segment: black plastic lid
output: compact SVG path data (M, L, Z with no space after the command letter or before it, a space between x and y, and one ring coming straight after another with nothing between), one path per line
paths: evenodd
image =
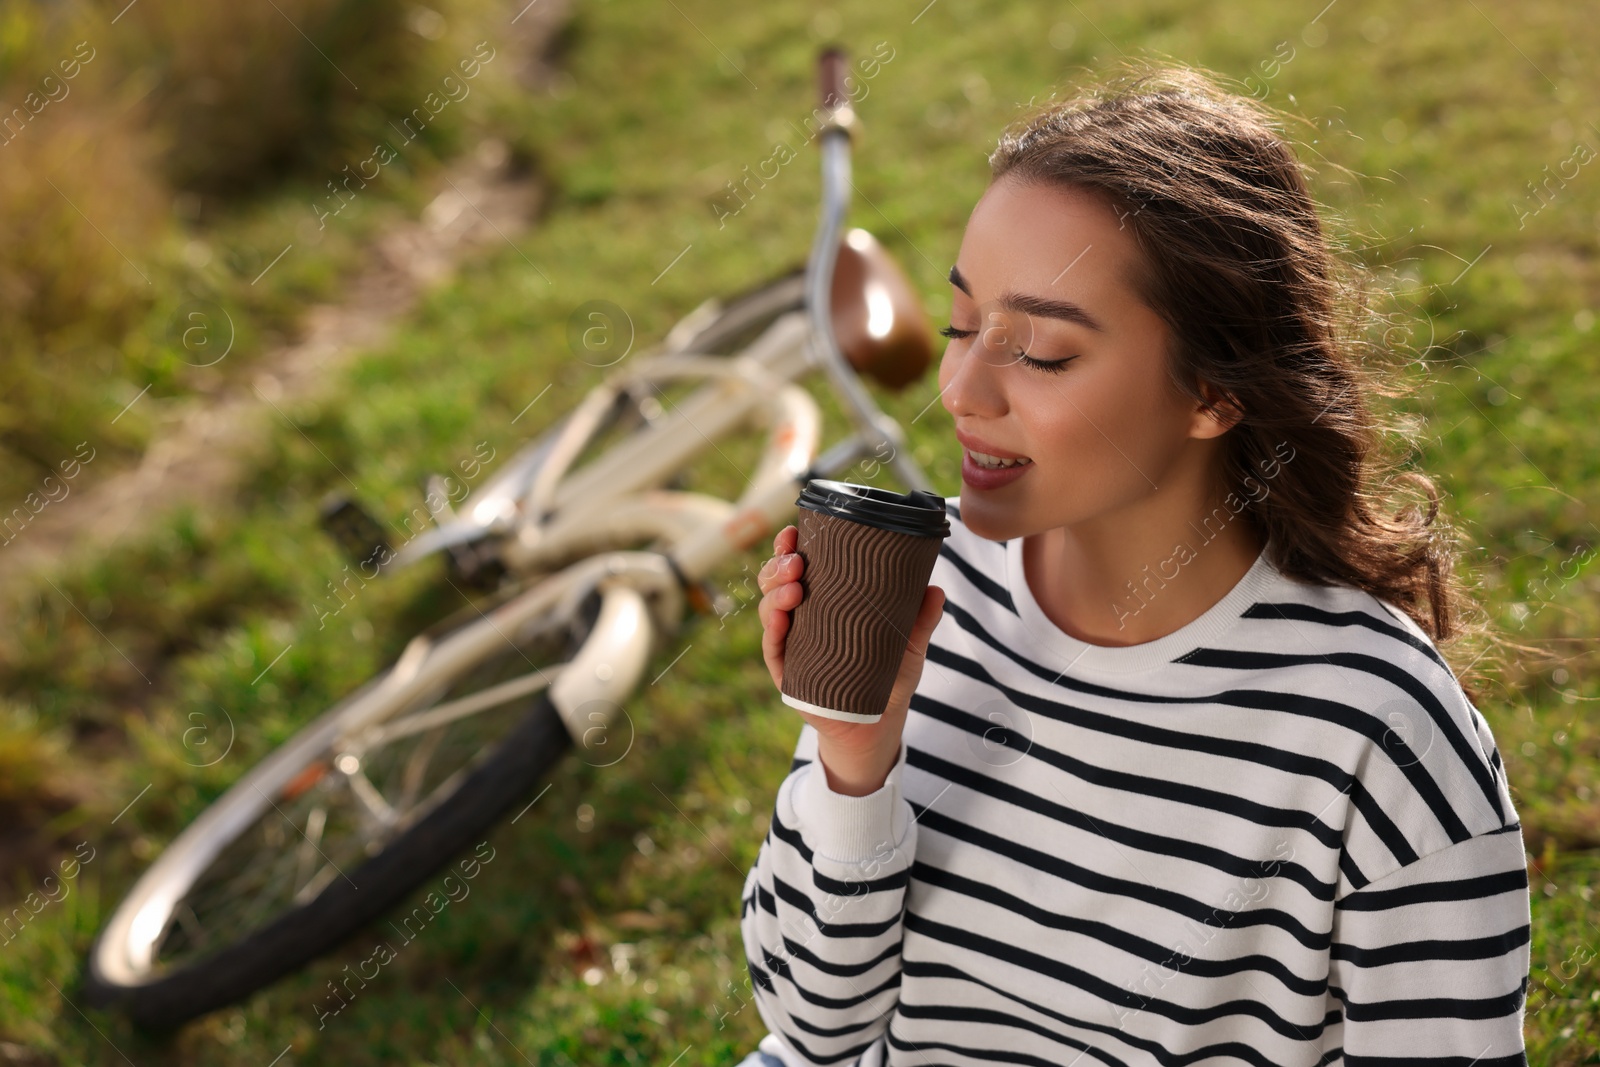
M796 502L800 507L881 529L921 537L947 537L950 529L943 499L935 494L920 490L902 494L880 488L824 479L811 479L806 484Z

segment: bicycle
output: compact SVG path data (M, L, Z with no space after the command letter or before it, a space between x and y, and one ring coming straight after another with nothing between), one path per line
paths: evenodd
M325 519L355 557L388 570L444 553L452 574L487 591L483 598L411 638L395 662L299 730L214 801L165 848L119 903L88 952L84 994L94 1005L119 1007L146 1028L166 1029L240 999L327 951L403 898L503 816L569 751L597 752L653 654L678 632L688 610L713 612L707 577L794 517L798 492L810 478L835 476L863 459L881 459L909 489L930 489L896 422L879 409L858 374L896 390L922 377L934 353L927 317L905 274L867 230L854 228L841 238L856 117L844 90L845 55L830 47L820 53L822 205L808 262L725 303L709 299L678 322L659 345L596 385L573 411L531 442L458 506L437 509L435 526L393 552L375 522L350 501L335 502ZM705 449L751 429L766 432L760 460L738 500L670 486ZM816 399L796 382L818 369L841 402L853 431L820 454L822 416ZM678 403L663 386L701 382Z

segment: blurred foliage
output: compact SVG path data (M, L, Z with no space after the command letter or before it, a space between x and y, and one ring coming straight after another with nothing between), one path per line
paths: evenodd
M185 302L204 298L237 310L243 333L230 373L265 341L291 332L307 298L329 294L365 225L349 220L400 194L418 166L459 148L460 122L427 122L406 131L406 154L385 172L388 188L367 194L321 257L278 272L265 287L253 284L278 248L321 243L305 225L331 182L384 138L400 142L399 123L441 89L440 80L471 48L466 17L482 9L483 0L445 0L440 11L403 0L274 0L270 3L195 3L190 0L139 0L137 4L0 0L0 460L0 499L21 498L84 439L111 457L92 473L96 477L139 452L150 432L142 413L123 419L120 412L149 385L159 398L195 388L174 325Z
M121 48L122 61L152 79L152 125L164 142L165 170L175 187L210 194L233 195L272 186L292 170L311 171L343 152L363 147L374 137L388 135L386 116L403 113L420 103L419 73L430 42L424 35L443 23L443 16L400 0L275 0L271 3L194 3L189 0L143 0L127 13L128 40Z
M155 299L154 279L131 256L147 263L166 235L166 198L153 145L144 131L144 105L119 87L113 59L63 21L45 22L40 5L25 3L0 7L0 107L5 108L0 143L0 441L11 454L35 468L16 471L26 485L49 473L102 417L104 407L116 398L107 385L123 373L117 345ZM127 428L111 427L108 443L130 444Z
M0 700L0 811L6 818L28 824L71 799L59 773L66 761L67 747L64 735L59 729L43 729L31 709L7 700Z

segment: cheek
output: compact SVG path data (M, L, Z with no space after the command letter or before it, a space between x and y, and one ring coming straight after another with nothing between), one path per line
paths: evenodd
M1120 368L1101 364L1079 378L1070 392L1071 403L1062 405L1072 417L1072 423L1093 436L1097 448L1113 450L1113 444L1124 452L1141 451L1146 443L1164 436L1164 428L1172 423L1176 409L1164 382L1154 377L1152 372L1116 373Z
M1021 388L1017 403L1023 408L1034 437L1057 455L1071 455L1083 458L1095 457L1104 452L1117 454L1113 442L1119 445L1137 419L1127 410L1128 398L1124 387L1103 375L1075 373L1073 368L1056 377L1035 383L1032 388Z
M1079 375L1075 380L1070 369L1056 381L1021 391L1016 403L1025 406L1033 449L1050 464L1052 478L1071 486L1073 494L1101 500L1121 499L1127 491L1148 486L1145 472L1164 469L1165 434L1162 428L1171 416L1162 408L1148 382L1128 381L1125 376L1102 373Z

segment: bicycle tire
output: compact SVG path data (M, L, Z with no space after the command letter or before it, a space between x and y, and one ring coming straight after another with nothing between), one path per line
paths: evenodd
M532 704L489 755L431 810L341 880L333 881L307 903L289 909L195 963L148 981L124 984L109 977L102 966L103 941L116 924L108 923L91 946L83 980L84 997L94 1006L120 1008L142 1029L164 1031L239 1000L337 947L365 924L383 914L482 835L552 769L573 743L546 689L532 697ZM255 771L274 756L309 736L394 669L392 665L291 736L251 769ZM570 623L577 628L568 640L566 658L576 655L586 637L581 628L593 615L587 611ZM246 782L243 778L212 804L219 805ZM141 886L137 881L118 907L135 897ZM494 625L486 619L472 625Z

